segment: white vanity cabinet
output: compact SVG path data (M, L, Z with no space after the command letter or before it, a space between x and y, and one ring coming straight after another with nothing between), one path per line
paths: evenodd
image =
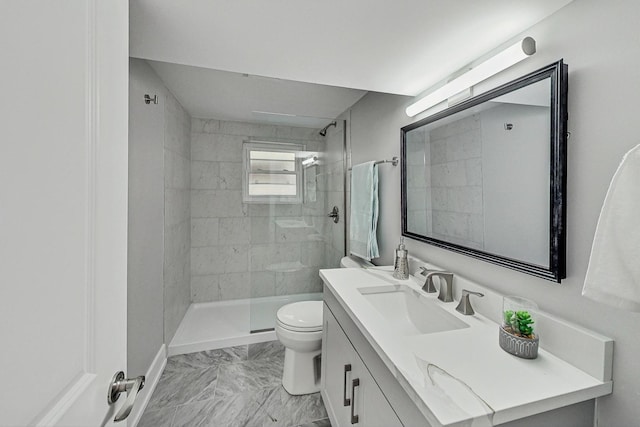
M389 427L394 427L403 425L368 370L332 313L325 304L323 318L324 327L323 331L322 380L322 396L334 427L346 426Z
M497 346L496 325L482 317L464 319L471 326L456 331L454 339L444 333L397 339L373 306L367 302L360 289L388 286L387 280L357 269L321 270L324 286L321 394L333 427L378 426L433 427L471 425L476 422L504 427L532 427L547 426L580 427L594 425L594 398L611 393L610 366L612 343L610 339L554 319L539 317L541 329L546 326L547 347L536 361L532 362L510 356ZM417 370L401 352L436 359L438 366L460 373L482 391L483 401L492 411L469 415L476 407L477 400L467 395L457 395L459 388L445 389L448 383L440 383L428 390L420 387L423 372ZM560 341L552 340L554 332L557 336L571 336L592 354L592 358L578 357L572 358ZM526 396L503 392L522 372L526 372ZM581 365L581 370L549 352L554 343L559 353ZM472 353L465 342L476 343ZM455 311L452 306L443 305L442 310ZM594 372L590 376L583 369Z

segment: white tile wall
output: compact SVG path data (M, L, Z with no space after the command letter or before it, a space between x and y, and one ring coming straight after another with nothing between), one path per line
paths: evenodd
M253 244L262 244L275 242L275 219L272 217L257 217L253 216L255 217L251 217L251 238L250 242Z
M325 141L314 129L214 120L191 119L191 201L190 205L191 225L191 298L197 302L268 296L284 293L299 293L322 290L317 268L325 266L327 242L318 239L325 230L327 181L333 192L342 191L342 166L332 165L334 173L327 175L323 164L315 168L319 176L315 201L299 205L285 205L243 204L242 199L242 141L257 140L291 142L306 145L308 151L324 151ZM278 225L278 221L284 219L303 220L307 226L297 228Z
M201 161L191 161L191 189L203 189L214 190L219 188L218 182L220 177L219 164L218 162Z
M245 271L246 272L220 274L219 278L220 298L222 300L237 299L243 299L251 297L251 273Z
M169 150L165 150L164 153L165 158L164 167L165 167L164 174L165 188L178 189L189 189L190 185L190 178L189 174L190 168L189 159L184 157L181 155Z
M221 162L220 165L219 188L223 189L232 190L242 190L242 162Z
M219 218L191 218L191 247L217 246L219 242Z
M200 134L203 133L218 133L220 130L220 120L210 119L211 120L192 118L192 132Z
M237 149L243 143L243 137L239 135L211 134L192 134L192 160L209 161L217 161L242 162L242 151Z
M424 235L431 235L432 230L431 211L432 202L431 199L431 160L432 150L429 133L423 129L417 129L407 133L407 192L408 196L407 205L407 226L409 231ZM443 144L441 144L442 157L444 158L446 154Z
M264 271L275 271L280 268L280 265L286 263L293 263L300 262L300 243L273 243L264 245L252 245L250 249L250 269L255 272Z
M434 237L455 243L481 249L483 245L483 229L482 150L480 116L474 115L437 128L430 131L430 172L432 223L432 230Z
M191 118L174 97L167 90L165 98L164 127L164 173L165 177L164 206L164 318L165 342L170 342L191 301L190 264L191 234L190 191L191 173Z
M322 283L317 268L303 268L303 269L287 272L277 272L276 275L275 289L276 295L285 295L299 293L321 292L322 288Z
M224 246L191 247L191 271L192 275L207 275L220 273L239 272L248 271L248 261L249 245L228 245Z
M219 228L220 244L249 244L251 240L251 218L245 217L233 217L229 218L220 218L219 223Z
M218 284L219 279L219 275L215 274L213 275L191 276L191 298L193 302L203 302L216 301L220 299L220 292Z
M276 294L275 289L275 279L276 273L269 271L260 271L256 272L252 272L250 280L250 288L251 297L265 297L272 296Z
M242 195L241 191L224 190L191 190L191 214L193 218L230 217L241 217L247 215L247 205L242 203Z

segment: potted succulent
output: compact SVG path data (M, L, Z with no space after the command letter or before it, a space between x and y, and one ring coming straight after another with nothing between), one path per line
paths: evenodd
M537 305L531 301L523 298L510 296L503 299L503 308L502 325L500 326L499 341L500 347L509 353L518 357L529 359L534 359L537 357L539 344L539 337L534 331L534 316L537 310Z

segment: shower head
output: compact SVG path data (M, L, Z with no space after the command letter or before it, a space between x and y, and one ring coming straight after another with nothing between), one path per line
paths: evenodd
M324 137L325 135L326 137L327 129L332 126L337 126L337 122L335 121L333 121L319 131L319 134Z

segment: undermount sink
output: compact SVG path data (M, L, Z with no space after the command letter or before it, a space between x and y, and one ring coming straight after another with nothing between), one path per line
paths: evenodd
M455 330L469 327L469 325L444 310L431 300L410 287L402 285L377 286L357 289L363 296L384 318L395 333L406 336L420 335Z

